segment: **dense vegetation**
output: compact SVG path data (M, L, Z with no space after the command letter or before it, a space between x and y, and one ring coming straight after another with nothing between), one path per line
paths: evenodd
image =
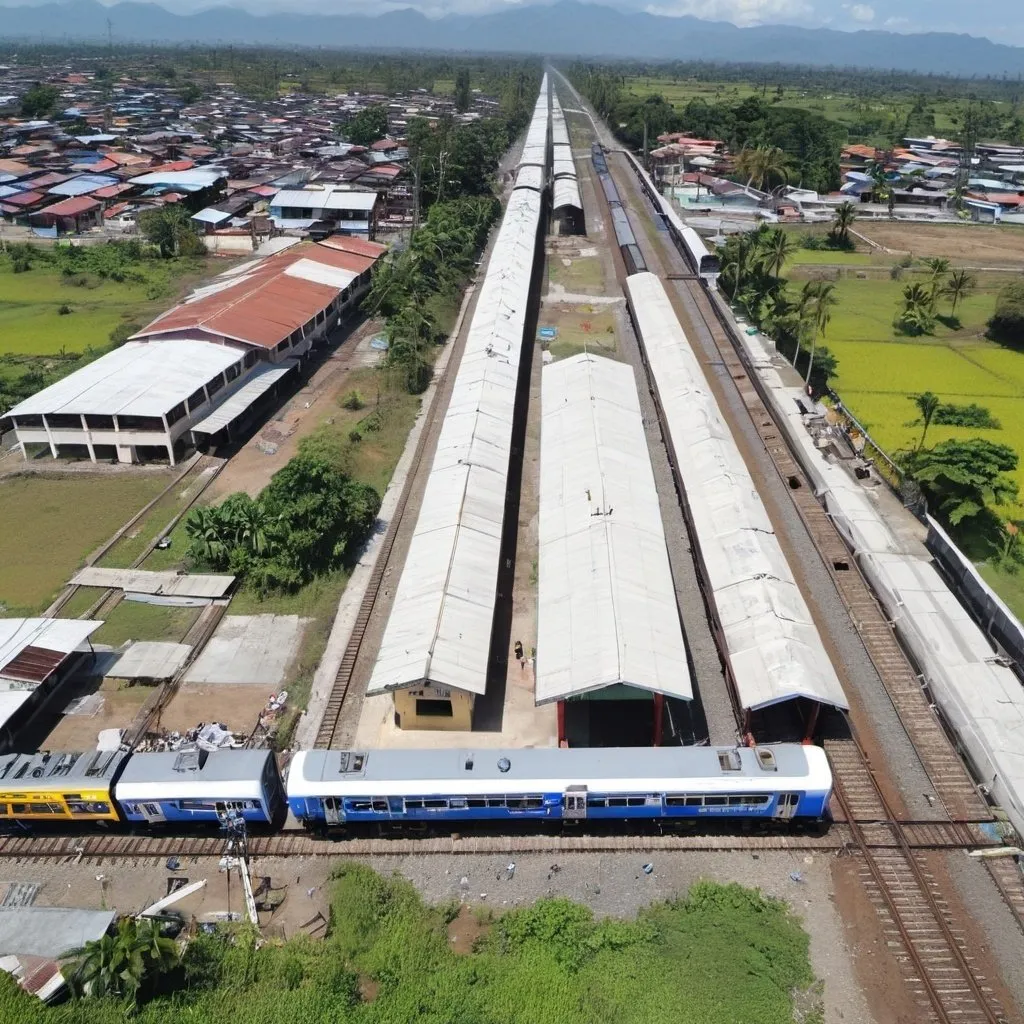
M269 485L254 499L242 492L232 495L216 507L200 506L189 513L185 528L189 541L188 556L195 564L241 576L260 593L295 591L316 575L333 571L358 551L367 537L380 506L380 497L374 488L352 480L325 459L301 453L274 474Z
M481 934L472 953L454 952L446 927L460 913L458 904L426 908L410 884L396 876L385 880L362 866L340 868L332 893L329 937L319 942L300 937L283 944L259 944L244 930L233 943L220 936L199 936L186 950L180 968L165 975L165 991L143 1004L131 1018L141 1024L208 1024L243 1017L247 1024L411 1024L512 1024L616 1022L620 1024L792 1024L794 994L810 990L801 1000L805 1007L817 1002L807 958L807 937L782 904L734 884L696 883L685 898L644 909L636 921L594 920L588 909L564 899L549 899L491 920L486 910L476 912ZM0 1024L119 1024L127 1018L123 1002L110 998L80 1000L50 1009L18 990L8 976L0 974ZM800 1019L820 1022L820 1009L809 1008Z
M1005 285L999 294L994 315L989 322L989 335L995 340L1016 348L1024 348L1024 282L1014 281Z
M723 140L734 153L747 149L778 149L788 161L781 180L819 191L835 190L840 184L839 153L848 136L842 127L820 115L797 108L774 105L754 96L737 103L708 103L702 99L693 99L680 111L657 92L641 98L625 91L621 78L604 69L590 65L573 65L569 73L574 83L627 144L634 148L655 144L658 135L667 132L685 131L699 137Z

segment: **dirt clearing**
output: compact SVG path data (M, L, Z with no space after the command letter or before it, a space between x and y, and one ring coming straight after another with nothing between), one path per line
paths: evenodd
M878 222L857 221L856 231L879 245L900 252L908 252L917 257L948 257L955 262L983 266L1024 266L1024 227L947 224L916 224L901 222Z

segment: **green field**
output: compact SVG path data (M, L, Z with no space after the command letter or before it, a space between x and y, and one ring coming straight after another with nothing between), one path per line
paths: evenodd
M110 612L103 615L104 624L92 637L92 641L118 647L131 640L180 643L200 614L200 608L153 605L134 601L122 600Z
M921 434L911 396L931 390L944 401L960 404L976 403L988 408L1001 423L1000 431L936 425L928 433L929 444L954 437L984 436L1013 446L1023 456L1017 476L1024 490L1024 354L1001 348L984 338L985 323L994 308L996 290L1005 278L995 275L979 275L979 290L957 308L962 325L958 331L940 323L933 337L909 338L897 334L892 323L904 284L921 278L908 273L903 280L843 278L835 283L838 302L825 341L838 360L839 370L832 386L883 449L890 453L914 445ZM949 311L940 303L940 313Z
M897 97L860 97L852 94L787 86L778 91L774 82L765 87L761 84L660 77L637 76L626 79L626 91L641 98L657 93L678 108L685 107L691 100L698 99L710 104L723 103L735 104L753 96L787 107L804 109L853 128L871 118L894 118L905 120L913 106L913 97L905 93ZM936 134L955 134L954 111L961 98L953 96L948 99L928 96L928 108L934 112ZM1009 104L996 102L997 108L1008 111L1012 108ZM878 138L879 145L885 140Z
M86 557L117 531L120 526L164 488L171 478L168 471L146 471L111 474L70 473L63 475L25 474L0 481L0 602L4 615L31 615L44 610Z

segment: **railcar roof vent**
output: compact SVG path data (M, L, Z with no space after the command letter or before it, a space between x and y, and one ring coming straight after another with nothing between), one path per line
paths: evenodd
M173 770L180 773L198 771L205 765L208 755L208 751L198 750L181 751L176 758L173 765Z
M338 770L339 774L358 773L363 771L367 755L361 752L342 751L339 756L339 765Z
M497 762L498 770L503 773L509 772L511 768L511 762L507 757L502 757Z
M717 755L719 760L720 768L723 772L737 772L741 770L741 760L738 750L720 750Z
M466 771L472 771L474 767L474 756L471 754L467 754L464 761L464 767Z
M104 775L116 756L118 756L119 751L113 751L111 752L101 752L95 755L86 770L85 775L88 777L95 777Z
M778 766L774 751L768 748L762 747L756 748L756 755L758 763L761 769L767 771L778 771Z

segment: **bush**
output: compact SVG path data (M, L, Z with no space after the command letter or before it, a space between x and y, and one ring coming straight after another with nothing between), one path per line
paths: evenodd
M989 409L974 403L963 405L948 403L939 406L933 420L934 424L989 429L1001 429L1001 423L997 418L993 417Z
M112 347L116 348L122 345L134 334L140 329L140 325L134 321L126 321L118 325L110 331L109 337Z
M1011 346L1024 346L1024 281L1015 281L1009 283L1002 288L997 298L995 313L988 323L988 336L992 339Z
M363 397L358 390L352 390L346 394L342 402L343 408L352 411L357 411L362 409L365 404Z
M73 312L72 307L66 304L63 304L58 307L58 315L63 316L71 314Z

